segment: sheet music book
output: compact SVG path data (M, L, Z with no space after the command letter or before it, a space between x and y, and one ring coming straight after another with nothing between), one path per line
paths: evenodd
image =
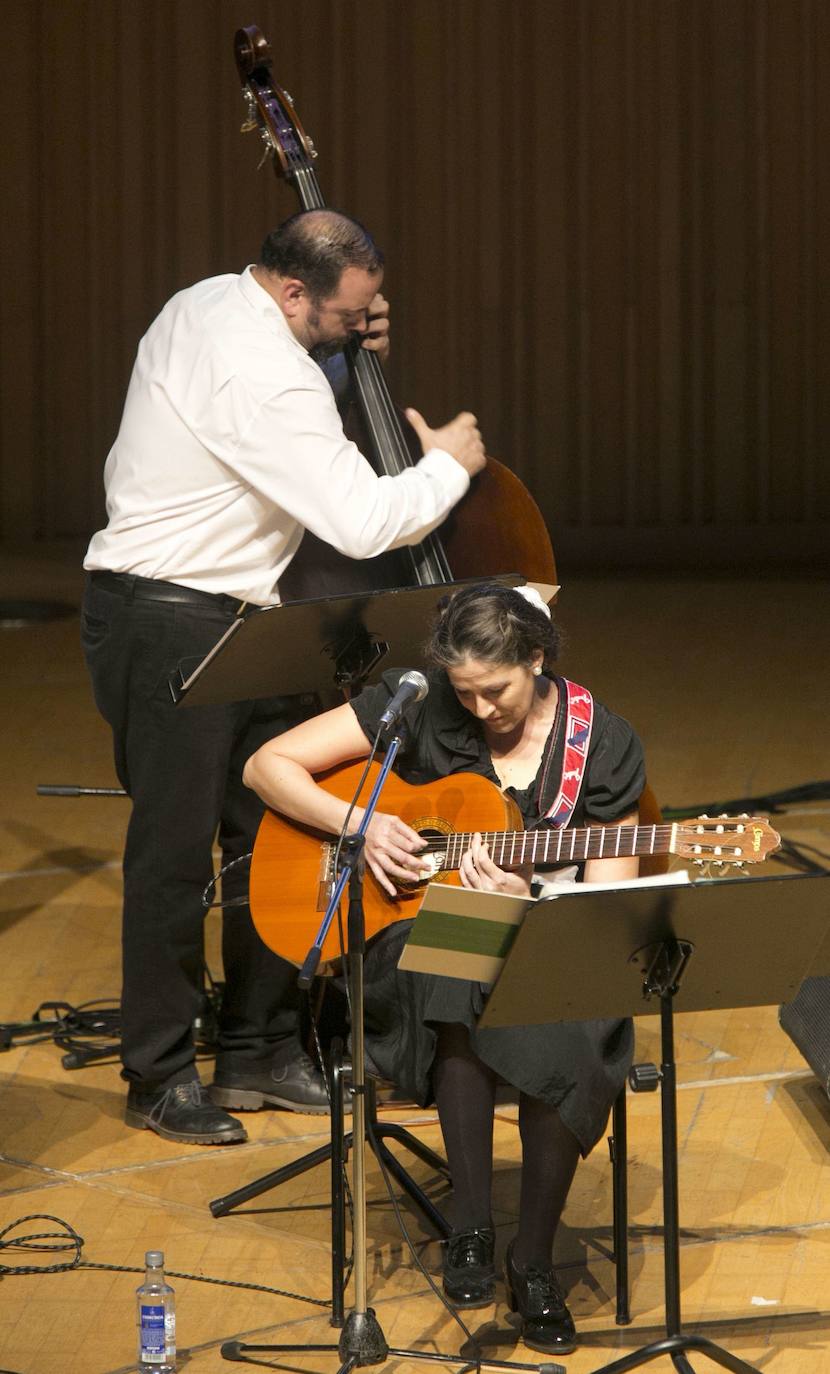
M540 899L473 890L443 883L430 883L398 965L401 969L461 978L488 984L496 982L526 914ZM636 889L687 885L690 881L689 871L683 869L671 873L602 883L585 884L566 880L548 884L542 899Z

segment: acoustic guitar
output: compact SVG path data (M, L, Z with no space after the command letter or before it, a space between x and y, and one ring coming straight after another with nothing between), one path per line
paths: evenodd
M385 893L367 867L363 892L367 939L392 923L415 916L427 881L459 884L458 868L475 832L482 833L495 864L508 870L530 863L537 867L596 859L671 853L700 864L737 866L762 861L779 846L780 838L763 817L702 817L672 823L524 830L517 805L486 778L471 773L458 773L426 785L414 786L390 773L383 791L383 811L396 814L425 839L421 882L401 886L395 899ZM260 937L275 952L300 967L314 939L333 887L336 839L269 811L260 825L252 857L249 890L250 909ZM361 763L335 769L316 780L325 790L344 801L351 801L363 770ZM322 963L330 962L340 957L339 934L334 924L323 943ZM367 796L380 767L374 763L368 773Z

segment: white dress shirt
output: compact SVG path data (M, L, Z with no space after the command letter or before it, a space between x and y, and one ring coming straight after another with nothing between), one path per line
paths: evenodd
M466 471L447 453L435 448L398 477L379 477L345 434L328 381L289 328L280 308L247 270L209 279L178 293L163 309L139 345L119 432L105 466L108 525L93 536L83 565L87 569L126 572L267 605L279 600L278 583L307 529L352 558L364 558L420 540L444 519L470 485Z

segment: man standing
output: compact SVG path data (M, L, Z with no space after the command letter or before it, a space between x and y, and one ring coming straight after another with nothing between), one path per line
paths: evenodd
M223 922L224 989L214 1083L209 1096L196 1071L192 1027L201 997L203 969L203 891L212 873L211 846L217 831L225 863L251 849L262 807L240 781L243 764L261 743L309 713L309 702L293 698L178 709L171 703L167 678L183 660L200 661L246 602L261 606L279 602L279 582L307 529L345 554L362 559L421 540L444 519L486 460L474 417L466 413L433 432L416 412L408 412L426 455L400 477L378 477L342 429L331 388L318 364L357 331L382 355L388 346L386 304L379 296L383 257L361 225L330 210L295 214L266 239L259 263L240 274L211 278L173 296L140 343L119 432L105 467L108 526L93 537L84 564L88 574L82 620L83 644L99 709L112 727L118 776L133 801L124 858L122 1074L129 1081L126 1122L184 1143L222 1143L245 1139L244 1127L223 1109L277 1105L303 1111L327 1111L324 1083L299 1043L296 971L261 943L245 906L230 908ZM223 899L245 896L248 876L239 867L223 879Z

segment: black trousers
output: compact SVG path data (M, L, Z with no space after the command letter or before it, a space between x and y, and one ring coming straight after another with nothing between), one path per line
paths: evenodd
M192 1025L199 1007L203 984L203 891L213 874L212 845L218 831L223 863L250 851L263 810L260 800L241 783L244 762L262 743L315 712L315 697L292 697L220 706L173 706L167 681L184 658L194 666L214 645L233 618L235 605L229 598L182 591L189 599L181 604L155 599L152 581L109 573L89 575L82 610L82 641L98 708L113 730L116 773L133 802L124 855L122 1041L123 1077L144 1087L169 1086L195 1077ZM297 970L270 951L257 936L247 905L224 911L222 944L225 982L216 1067L243 1069L268 1058L275 1045L298 1033ZM248 865L223 878L223 899L247 895Z

